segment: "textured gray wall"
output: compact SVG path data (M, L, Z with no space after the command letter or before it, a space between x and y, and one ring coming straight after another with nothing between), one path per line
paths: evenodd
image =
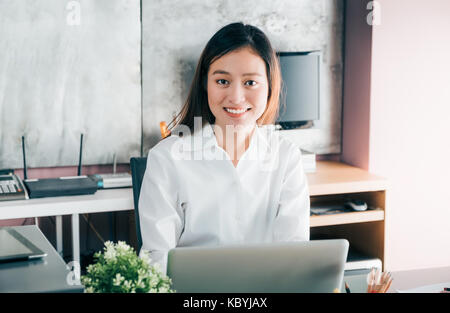
M143 0L143 32L142 36L143 46L143 86L144 154L160 139L159 122L163 120L168 122L181 107L186 97L188 88L199 56L210 37L223 26L229 23L239 21L257 26L266 33L277 51L301 51L322 50L321 117L311 129L283 131L283 135L296 142L306 149L319 153L340 153L341 125L342 64L343 0L233 0L211 1L189 0Z
M28 164L32 167L71 165L77 164L80 132L85 133L84 164L102 164L112 162L113 153L117 153L119 162L128 162L130 157L139 155L141 139L140 21L140 0L85 0L73 1L51 0L0 0L0 168L8 167L17 168L22 167L20 139L24 133L27 137ZM144 154L160 139L159 122L163 120L168 122L182 106L199 56L208 39L221 27L231 22L240 21L260 27L268 35L277 51L299 51L322 50L322 73L321 118L311 129L283 131L284 135L302 146L317 153L340 153L342 74L342 44L343 0L228 0L214 1L192 0L142 0L143 113ZM73 25L74 2L80 9L79 24Z
M140 54L140 0L85 0L73 1L51 0L0 0L0 167L22 168L21 137L25 133L27 140L27 161L31 167L77 165L80 133L85 133L84 160L86 164L110 163L115 152L119 162L128 162L130 157L140 154L141 126Z

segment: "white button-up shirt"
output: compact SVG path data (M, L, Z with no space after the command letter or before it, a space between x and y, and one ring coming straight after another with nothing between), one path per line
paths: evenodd
M167 253L171 248L184 246L205 246L283 241L302 241L309 240L310 201L306 176L303 169L300 149L292 143L280 137L278 132L268 127L256 127L249 146L235 167L228 155L218 144L211 125L207 124L192 135L177 136L173 135L161 141L149 151L146 170L142 184L139 202L140 225L143 244L142 248L151 252L152 261L161 265L161 269L165 272L167 264Z

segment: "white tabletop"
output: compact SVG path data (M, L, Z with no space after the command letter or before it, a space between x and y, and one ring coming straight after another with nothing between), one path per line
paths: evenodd
M132 188L124 188L120 189L111 189L99 190L93 195L72 196L40 198L36 199L8 201L0 201L0 219L9 219L35 217L64 215L89 213L106 212L133 210L134 208Z

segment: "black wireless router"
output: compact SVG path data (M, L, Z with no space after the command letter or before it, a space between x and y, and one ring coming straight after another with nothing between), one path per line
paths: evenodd
M88 177L86 176L81 176L82 153L83 137L81 133L80 151L78 169L78 176L38 179L27 179L27 171L25 149L25 139L22 135L22 144L24 168L24 183L28 191L29 198L36 198L51 197L66 196L83 195L94 194L97 190L97 183Z

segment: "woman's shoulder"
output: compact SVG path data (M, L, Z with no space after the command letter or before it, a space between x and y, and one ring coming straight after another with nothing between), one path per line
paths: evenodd
M154 146L149 150L148 155L150 157L155 157L162 156L166 158L170 156L172 151L174 147L181 139L181 138L175 135L171 135L161 140Z
M265 125L263 126L259 126L259 131L262 135L265 140L271 147L276 148L281 156L293 156L301 154L299 146L295 143L286 138L282 135L280 130L278 130L272 125Z

